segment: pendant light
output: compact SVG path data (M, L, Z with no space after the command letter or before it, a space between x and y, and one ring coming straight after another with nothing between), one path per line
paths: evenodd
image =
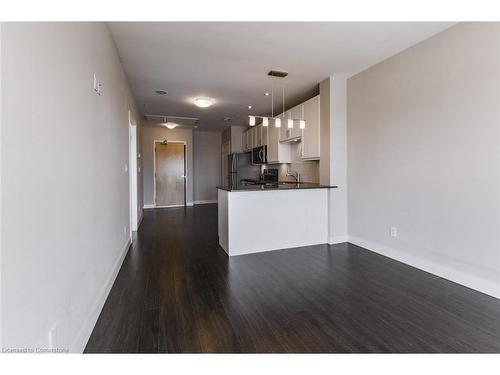
M271 99L271 118L274 118L274 82L272 82ZM263 117L262 127L268 127L269 122L267 117Z
M256 119L258 118L262 119L262 127L269 127L269 118L273 119L275 128L281 128L282 120L278 117L274 118L274 81L272 81L271 100L271 116L261 116L249 115L249 126L256 126ZM306 123L302 112L302 115L300 119L289 118L286 123L288 129L292 129L294 125L294 121L298 121L299 129L305 129ZM268 75L274 78L274 77L285 78L288 74L287 72L283 72L271 70ZM285 100L284 85L282 88L283 112L283 116L285 111ZM268 96L271 94L267 91L264 95ZM251 109L250 105L248 109Z
M284 85L282 88L282 106L283 114L285 110L284 93ZM275 120L275 127L277 128L281 128L281 120L278 116Z

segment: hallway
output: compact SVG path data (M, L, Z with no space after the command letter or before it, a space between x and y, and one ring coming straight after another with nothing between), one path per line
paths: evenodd
M126 258L86 348L87 353L171 352L175 353L196 352L296 352L500 352L500 302L493 298L352 245L317 246L228 258L217 242L217 205L200 205L186 208L147 210L136 239Z

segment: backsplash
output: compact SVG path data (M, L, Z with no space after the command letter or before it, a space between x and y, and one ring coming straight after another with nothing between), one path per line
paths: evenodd
M292 162L284 164L275 164L263 165L261 169L279 169L279 181L294 181L293 177L287 177L286 174L288 170L291 172L299 172L302 183L303 182L319 183L319 160L301 160L301 152L302 142L295 142L290 145L292 156Z

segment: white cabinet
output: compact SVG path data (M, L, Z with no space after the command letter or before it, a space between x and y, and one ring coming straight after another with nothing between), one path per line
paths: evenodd
M261 146L262 142L262 133L261 128L262 130L262 125L257 125L259 126L255 126L253 130L254 132L254 148L257 147Z
M269 164L286 163L291 163L291 149L290 144L284 143L280 143L280 133L284 126L283 121L283 117L282 120L281 128L275 128L274 124L269 126L268 130L267 159Z
M268 131L269 127L265 127L261 125L258 125L253 129L255 133L254 140L255 140L254 145L254 147L258 147L263 146L268 144L268 139L267 141L268 135Z
M288 124L287 121L290 117L290 111L287 111L279 115L281 119L280 137L280 141L287 141L289 138L290 132L288 128Z
M282 126L282 130L280 140L284 142L296 139L302 137L302 129L300 129L298 120L303 118L303 108L302 104L301 104L284 113L284 118ZM288 128L288 119L296 120L293 123L293 128Z
M250 151L254 148L266 145L268 144L268 127L264 127L261 125L257 125L245 131L242 136L243 149L245 152Z
M291 139L295 139L302 136L302 129L300 129L299 124L299 120L304 118L303 104L300 104L290 110L291 114L291 118L295 120L293 126L290 133L291 137Z
M306 122L306 127L302 131L302 159L320 159L320 95L314 97L303 103L303 117Z
M252 148L253 141L252 136L253 138L253 133L251 132L252 128L243 132L243 137L242 135L243 141L242 139L243 147L243 151L245 151L246 152L251 150Z
M256 143L256 127L254 127L249 130L249 142L250 150L251 150L255 147Z
M230 137L231 153L238 153L242 152L244 147L242 142L243 138L243 133L244 127L237 127L235 126L230 128Z

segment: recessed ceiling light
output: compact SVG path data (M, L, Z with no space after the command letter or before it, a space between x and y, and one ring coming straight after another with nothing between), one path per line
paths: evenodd
M166 95L167 93L167 91L163 90L156 90L155 93L161 95Z
M269 96L271 94L269 92L265 92L265 96Z
M199 98L195 98L193 102L194 102L195 105L202 108L206 108L210 106L214 103L214 100L210 98L205 98L201 97Z
M168 122L163 125L169 129L173 129L177 127L178 125L177 123L169 122Z
M248 105L248 109L252 109L252 106L250 105Z

